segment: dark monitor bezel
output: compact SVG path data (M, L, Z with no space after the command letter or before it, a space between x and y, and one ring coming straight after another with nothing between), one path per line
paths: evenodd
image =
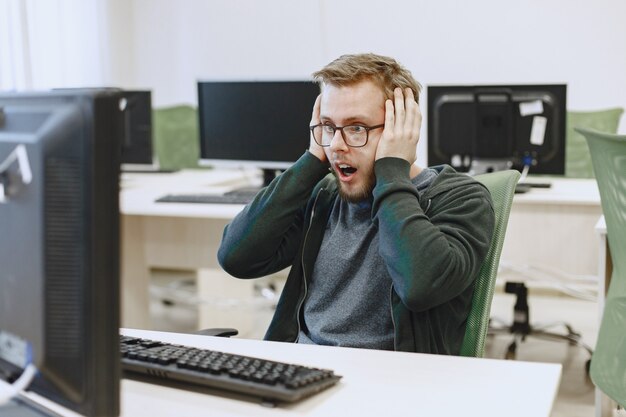
M123 126L119 91L89 91L63 90L49 92L0 94L6 129L0 128L0 148L2 156L16 144L24 145L29 156L33 182L15 188L0 211L8 222L3 225L9 232L0 241L0 251L11 251L11 258L4 258L0 281L4 295L15 297L14 305L24 304L31 310L25 313L0 305L0 329L29 342L33 360L40 372L28 389L85 416L117 416L119 412L120 359L119 354L119 179L120 151ZM5 377L18 373L20 368L3 359L0 363ZM21 127L11 128L16 114L21 114ZM22 240L22 252L15 253L14 241ZM30 268L24 269L19 262L31 262Z
M432 85L427 87L427 131L428 165L449 164L459 171L468 172L475 159L493 161L495 166L499 161L506 160L507 166L523 171L526 164L529 174L564 175L565 170L566 122L566 100L567 88L565 84L485 84L483 85ZM529 143L537 116L546 118L546 122L543 145ZM536 102L541 102L542 112L530 112L524 115L520 103L532 104ZM490 132L497 132L498 137L481 136L478 131L489 132L489 125L485 129L486 120L496 120L499 124ZM457 117L449 116L444 122L441 109L446 105L458 106ZM479 113L482 107L486 115L481 119ZM511 135L502 142L500 135ZM477 97L484 97L479 106ZM456 148L457 152L450 150ZM442 133L446 129L448 133Z
M268 170L283 170L289 168L309 147L309 123L315 99L319 93L319 85L309 80L246 80L242 81L224 80L202 80L197 82L198 94L198 108L200 147L200 165L230 168L256 168ZM224 108L217 108L207 100L209 90L219 90L213 96L220 95L215 101L219 103L222 98L227 96L226 92L237 88L244 89L252 97L263 91L268 93L294 87L297 96L295 101L281 102L275 94L267 94L262 100L274 99L275 105L256 105L253 99L248 98L243 104L249 113L255 110L266 115L273 120L262 123L248 120L242 113L238 115L230 108L228 114L224 114ZM236 138L239 142L230 149L235 156L225 155L225 152L217 152L209 126L211 113L237 122L231 123L233 129L255 125L257 130L256 138ZM289 112L297 112L300 122L294 122L291 134L286 130L294 117ZM308 95L303 97L303 93Z
M144 169L150 167L157 167L154 156L152 113L152 94L150 90L123 90L121 93L124 100L124 138L122 143L121 160L121 166L122 170Z

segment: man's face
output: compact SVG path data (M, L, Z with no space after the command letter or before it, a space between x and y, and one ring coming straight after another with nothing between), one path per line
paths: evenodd
M337 86L325 84L323 88L320 111L320 122L340 127L350 125L374 126L385 123L385 97L382 90L368 79L349 86ZM370 130L368 142L364 147L348 147L338 129L329 147L323 148L338 182L340 194L347 201L356 202L369 198L375 185L374 164L376 150L383 128Z

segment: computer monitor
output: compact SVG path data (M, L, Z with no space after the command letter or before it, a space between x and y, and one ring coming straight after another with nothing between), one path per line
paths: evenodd
M152 126L152 111L151 90L126 90L116 87L85 87L83 88L61 88L52 90L61 92L86 91L108 91L120 93L122 97L120 105L124 117L121 159L121 168L125 171L152 172L158 169L154 156Z
M461 86L444 85L427 87L428 138L428 165L450 164L459 171L475 174L511 168L532 174L564 175L565 160L566 85L481 85Z
M122 144L122 152L121 156L122 170L127 171L142 170L156 170L156 164L154 164L153 155L152 118L151 91L136 91L124 90L121 92L123 97L122 104L124 111L124 136Z
M28 389L85 416L119 416L120 359L119 354L119 174L121 141L125 121L120 107L121 93L109 90L100 92L91 89L83 92L79 90L0 94L0 378L12 382L28 364L35 365L39 372Z
M200 130L200 164L224 167L250 167L262 169L264 173L264 184L268 184L278 171L288 168L309 148L309 126L314 102L320 91L318 85L310 81L199 81L198 87L199 124Z

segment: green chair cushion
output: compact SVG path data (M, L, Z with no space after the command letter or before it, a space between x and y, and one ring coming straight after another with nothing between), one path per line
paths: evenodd
M565 167L565 176L573 178L594 178L594 175L588 147L584 137L574 128L588 128L608 133L616 133L618 128L620 118L623 112L623 108L613 108L604 110L582 112L576 111L568 111L566 125L566 144Z
M177 106L158 108L153 110L153 129L154 145L160 168L166 170L176 170L186 168L197 168L199 159L199 134L197 108L186 105Z

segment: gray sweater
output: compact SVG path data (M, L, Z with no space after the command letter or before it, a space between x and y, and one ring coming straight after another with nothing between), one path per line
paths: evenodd
M309 286L308 296L304 302L302 326L297 342L302 343L393 350L394 333L390 301L387 292L392 282L384 260L379 253L377 229L372 220L372 199L357 203L349 203L341 199L336 199L331 212ZM433 169L426 169L411 180L420 194L430 185L437 175L437 171Z

